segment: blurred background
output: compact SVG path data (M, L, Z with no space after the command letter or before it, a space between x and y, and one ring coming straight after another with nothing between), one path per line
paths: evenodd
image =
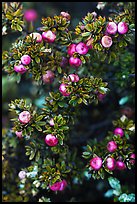
M24 98L31 101L33 100L36 106L40 106L44 99L42 98L38 98L38 88L35 84L31 83L24 78L18 85L15 78L10 79L4 71L2 74L2 132L4 141L3 144L3 153L4 157L2 178L3 180L3 189L2 193L4 202L20 202L18 201L27 202L30 198L31 202L35 202L35 199L31 198L30 195L26 195L27 198L22 198L18 192L18 181L17 174L24 165L23 162L27 164L27 160L25 156L25 152L24 145L23 141L19 142L16 137L8 131L12 128L12 124L10 120L10 114L8 110L8 105L10 101L19 98ZM125 113L130 117L128 118L134 119L134 89L126 90L123 88L114 92L109 94L107 98L97 106L93 104L87 107L83 107L79 121L79 123L75 125L74 142L74 146L86 145L86 140L82 140L84 133L88 139L93 135L101 135L98 139L102 139L104 137L108 130L111 130L112 126L111 120L116 118ZM24 11L28 9L34 9L37 13L38 17L34 24L35 28L40 27L41 25L41 18L50 16L59 15L61 11L67 11L71 16L71 25L70 29L73 29L84 16L89 12L97 12L98 15L107 16L109 13L108 8L103 9L97 9L97 2L22 2L24 9ZM113 201L113 199L104 197L104 193L109 189L109 185L107 181L95 181L91 178L90 182L87 178L81 185L75 185L75 188L72 190L68 190L66 194L54 195L53 198L56 202L59 201L80 202L109 201ZM133 192L135 187L134 171L127 171L128 172L122 174L121 171L118 176L121 180L123 185L129 187L129 192ZM11 45L16 39L19 35L18 33L6 35L2 37L2 51L8 50ZM130 100L122 99L126 101L121 105L117 102L119 102L121 98L120 94L124 91L124 95L128 94L131 95ZM79 145L77 143L77 138L81 138ZM113 86L114 81L110 86L114 87ZM134 57L134 49L133 51L133 59ZM124 179L126 174L126 180ZM49 88L47 86L47 91ZM106 114L108 118L106 119ZM50 194L46 196L50 196Z

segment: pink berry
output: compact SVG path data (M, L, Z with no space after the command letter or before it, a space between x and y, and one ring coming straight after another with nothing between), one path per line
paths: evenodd
M66 180L62 180L64 181L57 182L53 184L50 186L48 187L53 191L62 191L66 188L67 184Z
M69 85L62 83L59 88L59 90L62 94L64 96L69 96L70 94L71 93L67 92L66 87Z
M80 65L81 67L82 61L78 58L70 57L69 62L70 66L72 66L78 68Z
M55 75L54 74L51 70L47 70L46 72L47 73L43 75L42 78L42 79L45 84L48 83L52 83L54 80Z
M106 30L108 34L114 34L112 35L116 34L117 30L117 24L113 22L109 22L107 25L107 26Z
M82 55L83 55L87 54L88 50L88 48L86 44L82 42L81 42L77 44L75 50L76 48L76 52L77 52Z
M24 12L24 16L25 20L29 22L34 21L36 20L38 16L36 11L33 9L29 9Z
M120 22L118 25L118 31L120 34L124 34L128 32L128 27L127 23L123 22Z
M23 55L21 58L21 60L22 64L27 65L29 65L31 61L31 57L28 55Z
M115 127L114 134L116 135L120 135L120 137L123 137L124 133L125 132L121 129L123 128L118 127L116 129Z
M93 168L91 169L98 170L101 168L102 164L102 159L99 157L95 157L90 160L90 166Z
M135 153L133 153L130 155L130 159L129 162L134 165L135 163Z
M116 161L116 167L118 170L122 170L126 169L126 166L124 162L122 161Z
M15 65L14 67L14 71L20 73L20 74L24 74L27 70L24 66L25 65L20 64L19 65Z
M42 35L43 40L49 43L53 43L55 41L56 37L56 36L53 32L49 30L50 31L43 32Z
M72 44L68 46L68 50L67 51L68 55L72 56L76 51L76 44L72 43L74 44Z
M111 170L111 171L115 169L115 159L111 157L108 157L106 160L106 165L109 170Z
M107 150L110 152L114 152L117 148L117 143L114 141L109 141L107 144Z
M26 172L24 171L20 171L18 174L18 176L21 180L25 178L26 176Z
M69 13L67 12L63 12L63 11L59 14L62 16L67 20L69 21L71 18Z
M45 139L45 143L50 146L56 146L58 144L58 140L54 135L50 134L46 135Z
M68 79L69 81L74 82L78 82L79 80L79 76L76 74L69 74Z
M22 131L16 131L15 133L18 138L22 138Z
M101 42L102 46L106 48L111 47L112 43L113 43L112 38L109 36L106 35L102 37Z
M30 123L29 122L31 118L31 116L29 112L28 111L24 111L20 113L19 116L19 121L24 124Z
M36 42L41 43L42 41L42 35L40 33L34 32L29 35L34 39L36 39Z
M54 126L54 119L52 117L49 122L50 126Z

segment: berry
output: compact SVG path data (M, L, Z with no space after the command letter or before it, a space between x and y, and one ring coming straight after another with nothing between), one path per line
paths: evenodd
M50 186L48 187L53 191L62 191L66 188L67 184L66 180L62 180L64 181L57 182L53 184Z
M108 157L106 160L106 165L109 170L111 170L111 171L115 169L115 159L111 157Z
M49 30L50 31L43 32L42 35L43 40L49 43L53 43L55 41L56 37L56 36L53 32Z
M54 74L52 71L48 70L47 69L46 74L45 73L42 77L43 82L46 83L52 83L54 80L55 75Z
M83 55L87 54L88 50L88 48L86 44L82 42L81 42L77 44L75 50L76 48L76 52L77 52L82 55Z
M120 22L118 25L118 31L120 34L124 34L128 32L128 27L127 23L123 22Z
M28 55L24 55L21 57L21 61L23 65L29 65L31 61L31 57Z
M114 141L109 141L107 144L107 150L110 152L114 152L117 148L117 143Z
M36 42L40 43L41 41L42 43L42 35L40 33L34 32L29 35L34 39L36 39Z
M64 68L68 65L68 59L66 57L62 57L62 61L60 62L60 66Z
M78 82L79 80L79 76L76 74L69 74L68 79L69 81L74 82Z
M49 122L50 126L54 126L54 121L52 117Z
M102 159L99 157L95 157L90 160L90 166L93 168L91 169L98 170L101 168L102 164Z
M22 131L16 131L15 133L18 138L22 138Z
M130 158L129 162L134 165L135 163L135 154L133 152L130 156Z
M20 171L18 174L18 176L21 180L25 178L26 176L26 172L24 171Z
M58 140L54 135L50 134L46 135L45 139L45 143L50 146L56 146L58 144Z
M98 96L98 100L101 101L105 98L106 94L99 93L97 94Z
M24 14L24 19L29 22L34 21L36 20L38 16L37 17L37 12L33 9L29 9L25 11Z
M118 170L122 170L126 169L126 166L124 162L122 161L116 161L116 167Z
M62 83L59 88L59 90L62 94L64 96L69 96L70 94L71 93L67 92L66 87L69 85L65 84Z
M107 25L107 26L106 30L108 34L114 34L112 35L116 34L117 30L117 24L113 22L109 22Z
M61 16L65 18L65 19L69 21L71 18L69 13L67 12L63 12L63 10L60 14Z
M79 58L70 57L69 62L70 66L76 67L76 68L80 66L81 66L82 62Z
M114 134L116 135L120 135L120 137L123 137L124 133L125 132L121 129L123 128L118 127L116 129L115 127Z
M28 70L23 66L25 65L20 64L19 65L15 65L14 67L14 71L15 71L21 74L23 74Z
M112 43L113 43L112 38L109 36L106 35L102 37L101 42L102 46L106 48L111 47Z
M30 121L31 117L30 113L28 111L24 111L20 113L19 116L19 121L24 124L26 124Z
M76 51L76 44L72 44L68 46L68 50L67 51L68 55L72 56Z

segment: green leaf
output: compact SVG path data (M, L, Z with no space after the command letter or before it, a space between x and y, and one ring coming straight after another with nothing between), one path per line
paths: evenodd
M104 195L105 197L109 198L113 196L113 189L109 189Z
M38 125L35 123L35 127L38 131L42 131L42 128Z
M68 130L70 128L67 126L64 126L60 127L60 130Z
M57 70L60 75L62 72L62 68L60 66L56 68L58 69Z
M17 30L21 32L22 31L22 27L21 26L17 24Z
M36 56L35 59L36 63L40 64L38 63L40 63L40 58Z
M114 189L121 191L121 187L120 182L119 180L113 177L109 177L108 179L110 186Z
M85 37L90 35L92 33L88 32L84 32L83 34L82 32L82 37Z
M38 116L37 116L35 120L35 122L37 122L43 119L44 116L42 115Z
M62 108L63 107L68 107L68 106L65 102L59 101L58 104L58 106Z
M29 160L32 160L35 156L36 151L34 150L32 150L30 155Z

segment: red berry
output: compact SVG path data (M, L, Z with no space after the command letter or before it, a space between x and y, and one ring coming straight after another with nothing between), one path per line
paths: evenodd
M130 155L130 159L129 162L134 165L135 163L135 153L133 153Z
M69 74L68 79L69 80L72 82L78 82L79 80L79 76L76 74Z
M88 50L89 49L85 43L81 42L77 44L75 50L76 48L76 52L77 52L82 55L83 55L87 54Z
M107 25L107 26L106 30L108 34L114 34L112 35L116 34L117 30L117 24L113 22L109 22Z
M22 64L27 65L29 65L31 61L31 57L28 55L23 55L21 58L21 60Z
M126 166L124 162L122 161L116 161L116 167L118 170L122 170L126 169Z
M20 113L19 116L19 121L24 124L30 123L29 122L31 118L31 116L29 112L28 111L24 111Z
M65 18L65 19L69 21L71 18L70 14L67 12L62 12L59 14Z
M16 131L15 133L18 138L22 138L22 131Z
M117 143L114 141L109 141L107 144L107 150L110 152L114 152L117 148Z
M106 48L111 47L112 43L113 43L112 38L109 36L106 35L102 37L101 42L102 46Z
M21 180L25 178L26 176L26 172L22 170L22 172L21 170L18 174L18 176Z
M45 139L45 143L50 146L56 146L58 144L58 140L54 135L50 134L46 135Z
M72 44L68 46L68 51L67 49L68 55L72 56L76 51L76 44Z
M70 66L72 66L78 68L80 65L81 67L82 61L78 58L70 57L69 62Z
M41 41L42 43L42 35L40 33L34 32L29 35L34 39L36 39L36 42L40 43Z
M53 191L62 191L66 188L67 184L66 180L64 179L63 181L57 182L56 182L50 186L48 187Z
M102 159L99 157L95 157L90 160L90 166L93 168L91 169L98 170L101 168L102 164Z
M56 37L56 36L53 32L49 30L50 31L43 32L42 35L43 40L49 43L53 43L55 41Z
M106 165L109 170L111 170L111 171L115 169L115 159L111 157L108 157L106 160Z
M50 126L54 126L54 121L52 117L49 122Z
M24 66L25 65L20 64L19 65L15 65L14 67L14 71L15 71L21 74L25 73L27 70Z
M117 127L116 129L115 127L114 134L116 135L120 135L120 137L123 137L124 133L123 129L119 127Z
M43 75L42 78L42 79L45 84L48 83L52 83L54 80L55 75L54 74L51 70L47 70L46 72L47 73Z
M120 22L118 25L118 31L120 34L124 34L128 32L128 27L127 23L123 22Z
M37 17L37 12L33 9L29 9L24 12L24 16L25 20L29 22L34 21L36 20L38 16Z
M62 83L59 88L59 90L62 94L64 96L68 96L72 93L67 92L66 87L69 85Z

